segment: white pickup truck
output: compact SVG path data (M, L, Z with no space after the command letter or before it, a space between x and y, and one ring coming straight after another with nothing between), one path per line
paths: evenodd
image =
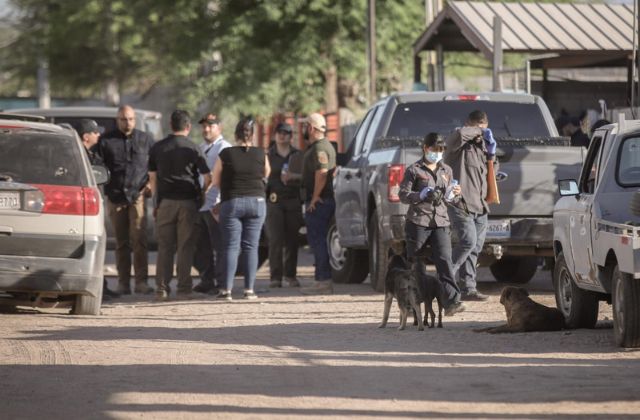
M559 190L561 197L555 205L553 217L555 266L553 278L557 306L564 314L569 328L593 328L597 320L599 301L604 300L613 304L614 332L616 344L625 347L640 347L640 192L640 120L626 122L622 118L619 123L608 125L596 131L593 135L579 180L559 180Z

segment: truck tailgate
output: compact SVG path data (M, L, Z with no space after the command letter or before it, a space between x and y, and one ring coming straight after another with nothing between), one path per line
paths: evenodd
M550 145L501 145L499 139L497 154L499 162L499 168L497 174L500 205L491 204L491 216L499 216L515 217L539 216L552 217L554 205L559 196L557 190L557 181L561 179L577 179L581 170L582 160L582 148Z

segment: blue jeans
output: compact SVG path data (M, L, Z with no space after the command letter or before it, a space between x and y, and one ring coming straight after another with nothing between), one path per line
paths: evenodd
M453 237L457 238L457 242L453 249L452 256L452 266L454 275L459 273L459 282L463 294L473 293L477 291L477 263L478 257L483 247L486 235L488 220L488 214L470 214L464 210L456 207L450 206L448 210L452 228Z
M444 307L447 308L460 300L460 291L455 282L451 264L451 239L449 227L428 228L417 225L411 222L406 222L405 229L407 248L407 255L409 259L416 262L415 267L416 275L421 278L427 278L426 266L423 258L416 258L414 255L428 244L431 248L432 254L431 259L436 267L437 275L437 280L440 286L440 296Z
M317 203L313 212L305 212L305 219L308 241L313 251L315 263L315 281L332 281L332 276L331 267L329 261L329 253L327 239L330 221L334 214L335 208L335 202L333 198L329 198ZM306 202L307 209L310 202Z
M232 290L240 254L242 259L241 264L244 274L244 289L253 290L258 266L258 250L261 231L266 215L266 206L265 199L261 197L238 197L222 202L220 206L220 213L219 222L222 233L223 243L222 274L223 284L226 290Z

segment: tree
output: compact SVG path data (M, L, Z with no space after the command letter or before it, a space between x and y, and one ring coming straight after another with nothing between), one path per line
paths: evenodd
M211 48L221 54L223 63L219 71L203 75L197 79L186 100L187 105L193 107L203 102L216 107L232 108L245 113L269 115L275 111L307 112L320 109L335 111L339 107L355 108L364 106L360 93L366 85L366 0L227 0L219 2L215 15L217 24ZM412 42L424 28L424 8L419 2L408 1L378 2L378 87L387 92L400 89L404 83L412 77Z
M82 96L108 91L112 102L116 102L121 90L134 87L141 92L157 82L170 82L173 72L167 69L167 62L197 59L206 45L206 39L203 35L211 22L206 10L208 2L204 0L139 0L132 2L121 0L12 0L13 5L20 12L16 26L20 34L15 42L5 54L3 66L22 76L34 74L38 59L47 59L50 69L52 90L57 94ZM10 53L20 50L20 54Z

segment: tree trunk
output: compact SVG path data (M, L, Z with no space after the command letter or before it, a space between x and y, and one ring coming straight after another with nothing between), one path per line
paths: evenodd
M118 81L114 78L107 82L105 89L105 99L108 104L112 106L116 106L120 105L120 98L119 85Z
M338 76L336 64L332 63L326 69L324 73L325 85L325 112L338 112Z

